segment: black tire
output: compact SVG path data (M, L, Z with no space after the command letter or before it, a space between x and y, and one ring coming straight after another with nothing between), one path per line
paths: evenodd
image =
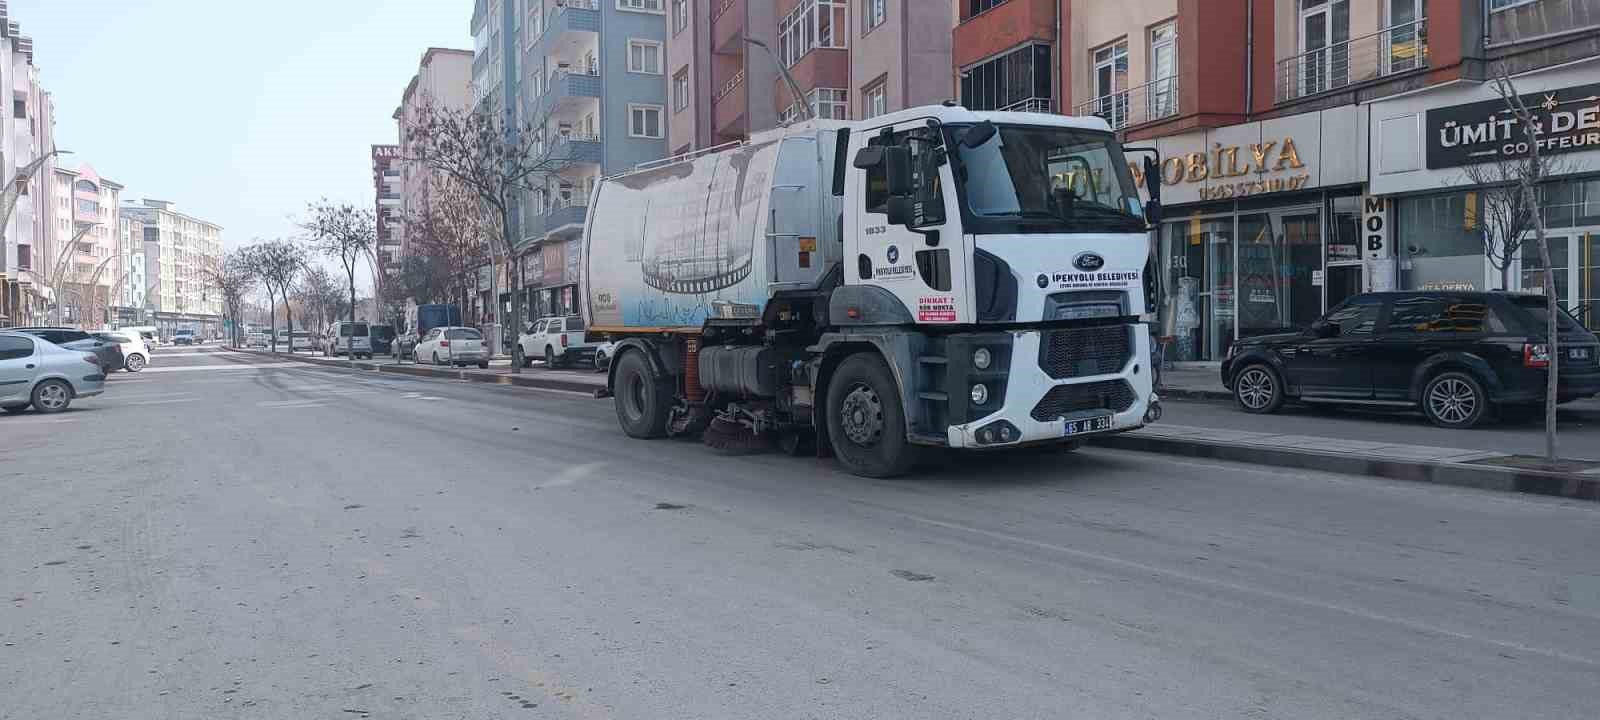
M125 363L125 369L131 373L137 373L142 371L145 367L147 362L144 356L139 353L133 353L126 358Z
M918 460L919 448L908 441L906 423L899 390L889 369L877 354L861 353L845 359L834 372L829 383L826 409L829 438L836 458L845 469L855 475L877 478L893 477L908 472Z
M490 366L488 361L481 361L476 365L480 369L486 369Z
M56 379L42 381L35 386L31 398L32 407L38 412L44 414L50 414L62 412L70 407L73 391L70 385L64 381Z
M552 369L558 367L558 362L554 353L552 346L546 346L544 356L547 369Z
M1285 398L1284 385L1281 377L1276 370L1265 364L1257 363L1247 366L1238 372L1233 381L1233 394L1237 405L1245 412L1255 414L1275 414L1283 405Z
M1448 371L1439 374L1430 379L1424 387L1420 403L1423 414L1430 422L1439 427L1453 429L1469 429L1478 425L1485 417L1489 404L1486 391L1476 377L1468 373L1457 371Z
M444 363L441 363L437 352L435 351L432 355L432 365L439 366Z
M649 363L642 351L636 350L625 354L618 366L613 386L614 404L619 424L628 436L639 439L653 439L665 436L674 389L670 383L655 378Z

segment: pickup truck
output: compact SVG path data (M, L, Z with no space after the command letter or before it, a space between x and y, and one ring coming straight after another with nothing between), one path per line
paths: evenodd
M585 322L580 316L543 317L532 324L517 340L523 354L523 367L531 367L534 358L544 358L547 368L554 368L577 362L594 362L595 350L602 343L585 341Z

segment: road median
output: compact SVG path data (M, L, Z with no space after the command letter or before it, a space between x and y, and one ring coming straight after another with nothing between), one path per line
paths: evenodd
M501 370L479 370L415 364L390 363L358 360L352 363L348 360L331 357L288 354L250 349L242 349L237 351L261 356L295 361L323 367L333 367L420 377L436 378L538 389L557 390L590 394L605 386L605 376L600 374L577 376L569 374L553 376L544 371L515 374Z

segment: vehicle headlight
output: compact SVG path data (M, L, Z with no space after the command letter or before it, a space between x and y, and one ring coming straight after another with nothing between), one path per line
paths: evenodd
M972 360L975 367L980 370L987 370L991 366L992 360L992 355L988 349L980 347L974 351Z
M988 389L985 384L980 383L972 386L970 394L970 399L974 405L982 405L987 402L989 395Z

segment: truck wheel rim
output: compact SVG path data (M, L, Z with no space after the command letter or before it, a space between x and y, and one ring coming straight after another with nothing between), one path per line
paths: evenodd
M841 408L841 425L847 438L857 446L867 447L875 445L883 430L882 402L876 392L871 388L864 385L856 385L846 396Z
M1241 402L1250 409L1260 409L1266 407L1270 401L1273 393L1273 380L1267 372L1258 368L1254 368L1246 371L1238 380L1239 385L1238 395Z
M1452 424L1464 422L1471 416L1477 405L1477 395L1468 384L1455 378L1449 378L1435 384L1429 394L1429 406L1432 413L1441 420Z
M66 390L60 385L53 383L44 387L40 393L40 403L48 409L54 410L64 406L67 398Z

